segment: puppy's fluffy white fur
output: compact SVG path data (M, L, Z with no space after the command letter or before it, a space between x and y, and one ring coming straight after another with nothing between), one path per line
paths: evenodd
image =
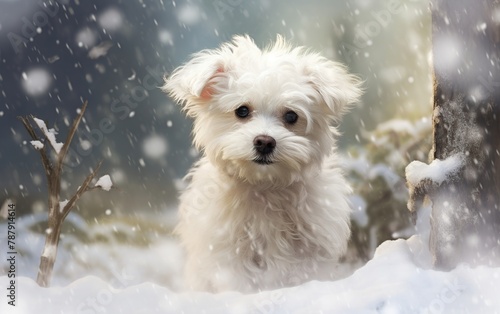
M294 285L313 279L326 280L335 278L335 264L345 251L350 233L349 223L350 209L347 198L351 191L339 168L335 151L336 125L349 105L357 101L361 93L359 79L347 73L346 68L302 47L291 48L280 35L274 44L261 51L248 36L237 36L216 50L202 50L165 80L164 90L182 105L188 116L194 118L194 144L203 152L203 156L186 178L191 182L180 198L180 223L176 229L187 252L186 276L188 288L209 291L237 290L246 292ZM261 157L255 147L255 138L262 135L274 138L275 146L272 152L263 157L265 162L255 162ZM238 117L234 112L244 105L248 110L248 116ZM295 112L299 118L292 123L285 117L288 112Z

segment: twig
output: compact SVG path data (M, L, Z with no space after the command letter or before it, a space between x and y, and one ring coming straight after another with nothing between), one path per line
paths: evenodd
M52 165L45 151L45 145L44 148L40 149L39 152L41 156L42 160L43 166L45 170L47 178L48 179L51 174L53 170ZM22 122L25 128L31 137L33 141L40 141L40 140L29 121L30 120L26 117L18 116L17 118Z
M87 102L86 100L83 104L81 109L78 115L73 122L73 123L70 129L67 137L58 155L58 158L57 163L58 167L57 171L60 172L62 168L63 164L63 162L69 150L69 147L72 141L78 127L82 119L87 107Z
M65 219L66 217L69 213L78 199L86 192L90 190L88 187L89 185L95 177L102 164L101 160L97 165L92 173L87 176L83 183L80 187L64 207L62 210L62 219Z

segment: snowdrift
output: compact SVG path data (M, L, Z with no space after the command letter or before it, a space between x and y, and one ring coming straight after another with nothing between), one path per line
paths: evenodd
M99 278L89 276L78 280L64 287L40 288L32 279L24 277L17 278L17 299L15 308L7 304L6 293L2 293L2 301L0 305L0 313L215 313L475 313L500 313L500 296L498 288L500 284L500 268L477 267L473 268L463 265L450 272L441 272L430 269L430 258L426 247L417 235L407 240L388 241L379 246L373 259L349 277L335 282L310 282L297 287L261 292L256 294L246 295L234 292L215 294L195 292L175 293L170 289L151 283L144 283L117 290ZM8 285L8 278L4 275L0 280L0 285L4 290Z

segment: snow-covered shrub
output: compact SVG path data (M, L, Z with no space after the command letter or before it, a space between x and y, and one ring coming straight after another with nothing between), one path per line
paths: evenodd
M352 234L349 259L358 259L365 261L371 258L378 245L386 240L400 238L407 238L414 234L413 219L407 208L408 192L405 182L405 166L413 160L427 161L427 155L431 147L431 121L424 118L417 121L394 119L381 124L374 130L362 135L362 144L348 149L344 162L349 181L353 186L354 194L351 199L354 209L352 217Z

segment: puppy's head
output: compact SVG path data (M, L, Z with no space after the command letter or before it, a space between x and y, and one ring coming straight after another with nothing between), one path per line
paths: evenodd
M307 171L320 166L325 156L330 155L335 143L335 128L329 125L339 122L342 115L361 95L360 82L355 76L348 74L344 67L317 54L308 52L303 47L291 48L279 35L276 42L267 49L260 50L249 37L237 36L232 41L215 50L205 50L195 54L191 60L174 71L162 88L182 105L188 116L194 117L194 142L218 168L231 176L253 184L288 185L298 179Z

